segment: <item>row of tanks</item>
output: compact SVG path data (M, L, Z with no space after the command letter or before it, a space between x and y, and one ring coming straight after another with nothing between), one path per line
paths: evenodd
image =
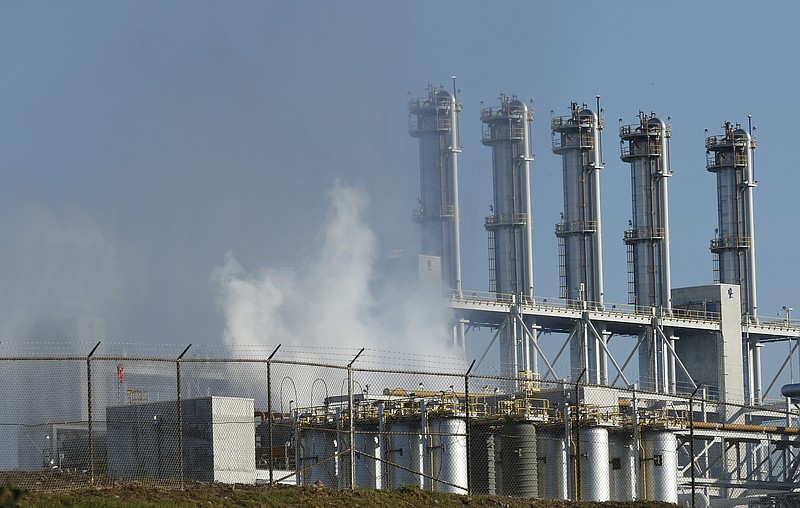
M331 396L322 406L294 409L290 439L294 445L296 476L298 484L345 488L351 486L374 489L389 489L410 486L441 492L595 501L644 499L671 502L678 501L678 425L667 426L664 421L640 424L631 408L621 403L612 408L552 403L546 393L528 390L514 395L492 394L469 395L469 408L463 393L447 392L411 393L386 390L382 396L356 396L352 412L346 400Z

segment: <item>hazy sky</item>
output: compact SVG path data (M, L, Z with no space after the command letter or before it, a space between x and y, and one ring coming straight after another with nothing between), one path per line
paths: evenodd
M454 74L464 99L460 168L464 288L487 289L486 233L482 223L492 199L490 149L480 144L479 101L494 105L501 92L535 102L533 184L536 294L558 295L557 244L553 231L562 207L560 158L550 151L549 111L566 116L571 101L591 103L600 94L606 122L602 187L607 302L627 302L627 268L622 238L630 213L629 166L619 160L618 118L633 124L640 109L672 121L670 200L673 287L711 283L712 257L708 249L716 223L715 177L705 170L704 128L719 134L725 121L746 123L751 113L758 137L755 196L759 310L762 315L777 315L782 305L799 305L796 254L800 248L794 204L800 178L791 154L797 143L790 122L799 118L796 22L800 8L795 2L689 2L478 2L268 1L227 3L196 1L0 2L0 233L4 239L0 253L0 331L7 337L30 319L68 315L104 316L112 340L212 343L221 339L225 325L213 276L231 251L245 271L302 266L303 261L319 259L335 181L360 189L368 198L363 215L375 235L378 256L397 248L414 250L412 215L419 189L417 141L407 134L407 100L424 94L428 83L449 85Z

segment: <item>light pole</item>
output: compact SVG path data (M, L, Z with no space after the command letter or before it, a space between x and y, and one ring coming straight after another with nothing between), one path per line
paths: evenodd
M789 347L789 352L790 380L793 384L794 381L793 374L793 350L792 346L791 341L788 341ZM789 306L782 306L782 310L785 312L786 316L785 320L785 324L787 328L790 326L790 314L794 309Z

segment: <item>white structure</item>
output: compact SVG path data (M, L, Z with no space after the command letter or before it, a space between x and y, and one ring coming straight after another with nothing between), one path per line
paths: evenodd
M254 425L253 421L254 409L253 398L211 397L181 400L181 426L179 426L177 400L106 408L108 440L108 476L129 479L149 478L160 479L179 479L181 471L179 438L182 426L184 478L198 481L253 484L256 479Z

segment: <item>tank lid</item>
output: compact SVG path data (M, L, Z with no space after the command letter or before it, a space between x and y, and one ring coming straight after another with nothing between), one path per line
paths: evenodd
M509 102L509 108L520 108L524 110L527 110L527 105L522 101L518 99L514 99Z
M788 384L781 387L781 394L785 397L792 397L792 398L800 396L800 384Z

